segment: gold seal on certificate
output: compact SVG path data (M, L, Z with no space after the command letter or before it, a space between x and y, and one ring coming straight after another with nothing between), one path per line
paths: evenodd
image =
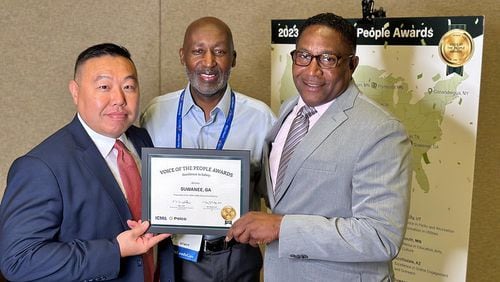
M221 215L224 220L225 220L225 224L232 224L232 221L233 219L236 215L236 210L231 206L224 206L221 211Z
M471 35L466 31L462 29L452 29L445 33L442 37L439 44L440 56L444 60L446 64L452 67L460 67L470 60L472 56L474 49L474 44Z

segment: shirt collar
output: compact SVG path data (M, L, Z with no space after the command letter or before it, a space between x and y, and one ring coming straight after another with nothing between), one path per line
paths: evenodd
M313 108L317 111L317 115L320 116L331 106L336 99L332 99L334 100L328 102L324 104L318 105L320 106L316 106ZM299 94L299 99L296 108L294 108L294 111L297 112L301 107L305 105L305 102L303 101L301 96Z
M217 110L221 111L224 115L226 117L227 117L229 110L230 106L231 94L232 91L230 86L228 82L226 89L222 98L216 106L212 111L212 113L217 111ZM185 92L184 97L183 112L183 116L187 115L194 107L198 107L194 102L190 90L190 85L188 82L188 84L184 91Z
M78 118L83 127L94 143L103 157L106 158L113 148L114 145L117 139L105 136L96 132L87 125L85 121L81 118L80 114L77 114ZM129 143L125 134L122 134L118 139L119 139L125 144Z

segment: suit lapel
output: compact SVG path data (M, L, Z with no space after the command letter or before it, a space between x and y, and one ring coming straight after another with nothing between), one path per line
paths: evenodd
M114 204L117 211L120 216L124 228L128 228L126 221L132 217L125 198L121 189L115 179L105 160L101 155L97 148L80 123L77 117L71 122L70 130L81 150L81 159L86 165L91 175L90 177L95 177L100 182L103 189L109 196L111 200Z
M145 147L153 147L153 143L146 130L144 129L133 126L131 126L126 132L127 138L132 142L137 153L138 153L139 157L142 157L142 148Z
M269 207L272 209L275 205L275 201L273 188L270 171L269 160L270 150L271 148L270 143L266 142L263 148L263 159L262 157L263 165L263 170L264 170L263 174L265 177L265 182L267 189L267 196L269 203Z
M265 145L263 149L264 162L263 166L265 170L267 189L268 198L271 209L276 205L276 199L281 198L284 188L279 195L274 195L273 185L269 165L269 159L270 153L272 149L272 143L275 139L280 130L282 125L287 117L293 109L298 102L298 98L296 98L291 101L283 105L283 109L280 111L280 115L278 120L267 135Z
M291 182L306 159L340 126L348 119L348 115L344 112L352 107L359 92L352 81L350 85L342 95L338 97L320 118L303 139L297 146L288 164L280 193L275 196L275 204L276 206L290 187ZM293 104L283 116L286 117L297 103L293 103Z

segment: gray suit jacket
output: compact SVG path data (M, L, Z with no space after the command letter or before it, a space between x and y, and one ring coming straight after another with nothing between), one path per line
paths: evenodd
M284 182L279 194L274 197L269 172L268 160L271 144L284 120L298 102L296 98L283 105L279 120L268 136L264 153L265 180L268 188L269 203L273 213L285 215L280 228L279 240L270 243L266 249L264 269L264 281L390 281L394 279L391 265L391 261L397 254L402 243L408 212L412 170L410 166L410 141L402 124L360 92L352 81L347 90L338 97L312 128L297 147L288 165Z

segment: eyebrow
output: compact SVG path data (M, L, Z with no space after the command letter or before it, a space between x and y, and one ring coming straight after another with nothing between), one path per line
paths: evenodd
M105 79L111 79L111 76L107 75L99 75L93 80L95 81L99 81Z
M332 55L336 55L337 57L336 52L335 52L331 50L324 50L319 53L316 55L327 54ZM306 49L297 49L297 51L307 53L313 55L315 55L312 52Z
M111 76L109 75L98 75L94 80L95 82L105 79L111 79ZM138 80L137 76L133 75L129 75L124 78L124 80L135 80L133 81L138 82Z
M138 82L138 79L136 75L130 75L126 77L125 76L125 80L131 80L129 79L136 81L134 82Z
M210 48L230 48L230 44L223 40L213 43L201 42L197 42L193 44L192 43L192 48L201 48L205 47Z

